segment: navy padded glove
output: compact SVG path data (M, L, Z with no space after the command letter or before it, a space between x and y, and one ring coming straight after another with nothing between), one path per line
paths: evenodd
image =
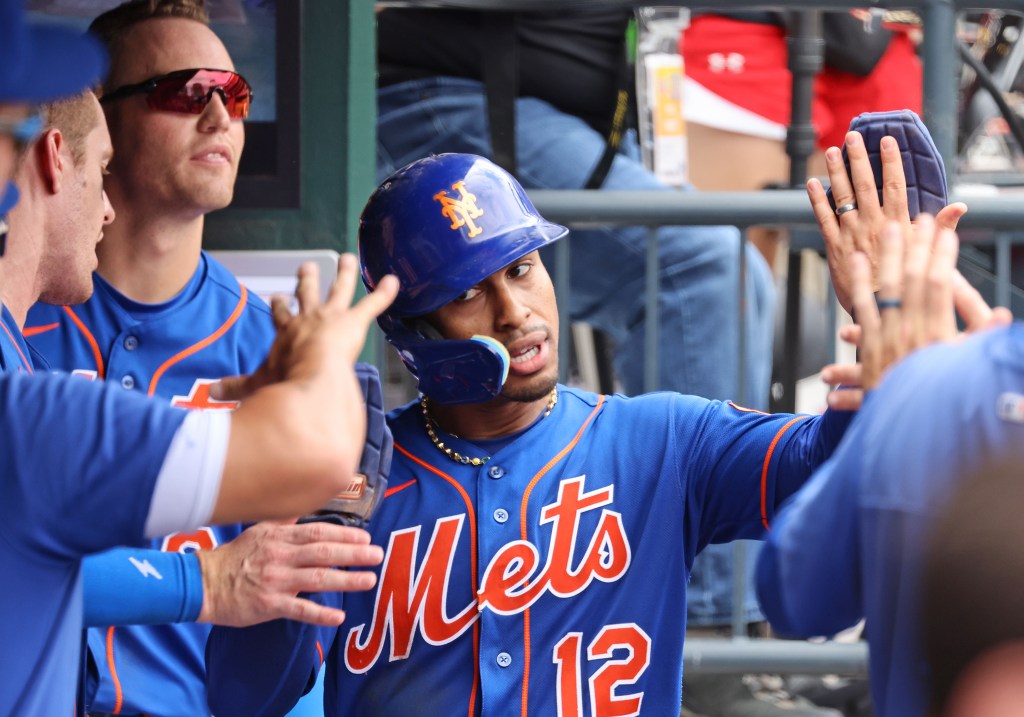
M861 133L869 156L878 192L879 203L882 203L882 175L879 143L883 136L892 136L900 146L906 180L909 215L912 220L922 212L934 215L948 204L948 191L943 160L926 127L917 114L910 110L863 113L853 119L849 129ZM841 151L849 174L849 164L845 144ZM830 187L826 193L834 211L835 205Z

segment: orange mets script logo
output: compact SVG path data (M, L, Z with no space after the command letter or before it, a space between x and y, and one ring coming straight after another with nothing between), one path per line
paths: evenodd
M465 226L469 227L468 237L474 237L480 234L482 229L472 221L484 215L484 210L476 206L476 196L466 190L465 181L459 181L452 185L452 189L459 192L459 198L453 198L447 194L447 190L443 190L434 195L433 199L442 205L442 214L451 221L451 229L455 230Z

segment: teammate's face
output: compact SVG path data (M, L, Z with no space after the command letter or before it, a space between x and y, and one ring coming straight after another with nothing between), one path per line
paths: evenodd
M63 305L82 303L91 296L93 288L92 273L97 267L96 247L103 235L103 228L115 218L114 210L104 190L104 178L113 153L109 132L97 102L95 106L96 125L84 139L84 147L80 161L75 162L72 149L65 144L60 151L64 170L60 191L55 199L54 213L60 213L53 221L53 230L47 237L40 265L40 300L50 304Z
M511 357L509 376L502 393L504 397L516 401L534 401L547 396L557 380L558 372L557 351L558 319L554 288L538 252L533 252L492 275L453 301L429 315L426 319L447 338L464 339L480 334L494 337L506 346Z
M115 205L129 212L139 207L165 214L197 216L228 205L232 198L239 160L244 144L243 121L230 119L220 97L216 93L204 112L198 115L153 110L148 107L145 94L136 94L104 105L116 152L108 187ZM198 22L179 18L161 18L142 22L131 29L115 59L107 89L112 90L124 85L138 83L156 76L188 68L235 69L223 44L209 28Z

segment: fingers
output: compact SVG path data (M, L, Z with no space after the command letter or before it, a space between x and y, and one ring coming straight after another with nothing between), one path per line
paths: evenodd
M295 293L301 313L320 305L320 283L319 270L314 262L305 262L298 269L298 281ZM275 323L277 323L277 313L275 309Z
M863 403L865 391L859 388L848 388L844 387L831 392L827 396L827 403L830 409L844 411L856 411L860 409Z
M277 611L282 618L325 627L336 627L342 624L345 618L345 612L339 609L323 606L304 598L295 597L283 600Z
M290 298L276 295L271 298L271 310L273 321L275 328L278 332L282 331L288 324L292 317L290 305Z
M902 154L894 137L886 136L880 140L880 154L883 182L882 193L883 199L882 206L885 216L889 219L898 221L905 226L910 222L906 182Z
M845 166L841 150L837 147L829 147L825 152L826 169L828 174L831 189L834 202L837 207L849 203L856 202L853 188Z
M833 281L833 286L840 305L849 313L851 307L850 289L846 264L850 253L854 250L852 239L842 232L838 219L829 202L825 189L817 178L811 178L806 184L806 189L810 203L826 248L826 255Z
M928 287L927 302L927 333L929 341L947 341L955 339L958 333L954 310L954 299L953 276L957 275L956 264L958 249L958 241L954 232L948 229L939 230L935 240L932 259L927 278Z
M1013 317L1009 310L1004 307L991 308L980 294L959 272L955 272L952 278L953 301L957 313L964 322L967 332L971 333L1012 323Z
M346 308L350 306L355 293L356 281L358 270L358 263L356 257L350 253L345 253L339 257L337 277L329 293L328 304Z
M916 348L927 342L928 324L926 314L926 280L934 235L934 221L928 215L921 215L913 229L907 236L907 245L903 271L903 318L906 324L905 335L909 348Z
M247 385L249 380L249 376L239 376L235 377L224 378L217 382L211 385L209 390L211 398L218 401L241 401L251 392Z
M849 344L858 347L861 345L862 337L862 329L859 325L853 324L840 327L839 332L840 339Z
M881 362L880 366L872 367L872 377L876 378L889 365L902 356L904 349L901 301L904 293L903 281L905 277L900 275L903 262L903 230L897 222L888 222L882 231L881 242L881 258L879 270L878 314L880 315L881 341L879 358ZM869 328L860 322L866 333Z
M968 209L967 205L962 202L955 202L945 207L939 211L935 218L936 227L954 230L957 228L959 220L967 213Z
M361 317L367 327L375 319L387 310L398 295L399 287L398 279L390 274L381 279L373 291L368 294L355 304L353 311Z
M858 252L851 259L851 275L853 283L853 302L855 314L862 329L862 336L860 350L860 357L863 370L861 385L864 389L873 389L880 379L882 346L880 333L881 321L878 308L872 290L872 282L870 268L867 257Z
M852 387L860 385L862 378L862 365L856 364L831 364L823 369L821 375L823 381L829 385L838 386L847 386Z
M876 215L880 208L875 179L867 149L859 132L847 132L845 140L845 147L849 161L852 186L860 217L871 217ZM902 166L900 166L899 179L902 182ZM903 191L905 195L905 181Z

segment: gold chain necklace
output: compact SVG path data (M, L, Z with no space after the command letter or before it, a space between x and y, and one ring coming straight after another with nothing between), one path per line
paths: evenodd
M434 421L429 414L428 403L428 398L421 394L420 403L424 419L426 431L435 446L453 461L465 465L480 466L485 464L490 460L490 456L478 457L465 456L446 446L438 437L433 427ZM550 399L541 420L550 415L558 400L558 392L556 386L550 394Z

